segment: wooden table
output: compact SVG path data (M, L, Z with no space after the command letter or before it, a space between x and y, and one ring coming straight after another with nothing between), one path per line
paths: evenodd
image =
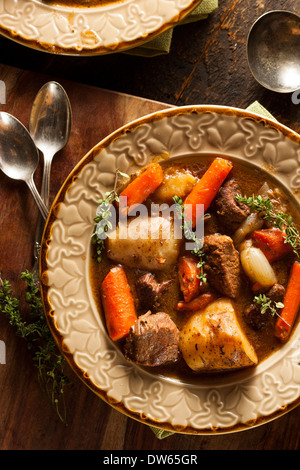
M220 0L219 8L205 21L175 28L171 50L168 55L151 58L134 57L124 54L84 58L54 56L29 49L0 37L0 79L5 81L7 89L7 101L0 109L9 111L27 125L32 101L40 86L51 78L61 82L70 97L73 111L73 126L69 144L56 158L53 164L51 194L52 198L76 162L95 144L105 136L123 124L144 114L174 105L199 104L215 104L246 107L255 100L259 100L280 122L300 133L300 105L293 104L290 95L279 95L261 88L250 74L246 59L245 48L247 33L252 22L263 12L273 9L299 10L294 0ZM36 372L23 340L16 337L15 332L4 317L0 316L0 338L6 345L6 364L0 364L0 450L58 449L63 450L186 450L296 450L300 448L300 411L299 407L280 418L262 426L232 435L190 436L176 433L163 440L158 440L150 428L117 412L98 398L80 382L69 369L72 384L67 393L68 427L64 426L56 416L39 386ZM23 284L19 279L20 272L32 266L32 247L37 211L24 183L12 181L0 173L0 245L1 275L12 283L16 296L23 297ZM40 184L41 168L36 172L36 183Z

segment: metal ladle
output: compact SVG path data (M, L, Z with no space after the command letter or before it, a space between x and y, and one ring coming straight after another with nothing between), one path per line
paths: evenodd
M300 17L292 12L279 10L275 10L266 13L259 17L253 25L250 30L247 41L247 54L249 67L254 77L261 85L270 90L282 93L289 93L300 89Z
M10 178L18 180L23 180L28 186L41 213L45 220L48 215L48 210L36 188L33 177L39 162L39 158L38 151L28 131L18 119L6 112L0 112L0 168Z

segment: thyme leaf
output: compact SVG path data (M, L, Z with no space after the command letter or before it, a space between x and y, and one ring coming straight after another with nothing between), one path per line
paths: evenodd
M112 228L111 219L112 216L111 207L114 201L119 202L119 197L117 193L118 175L129 178L126 174L117 169L116 171L114 185L113 190L104 194L104 198L97 201L99 205L98 204L97 214L94 219L95 225L94 231L91 237L91 242L96 248L96 258L99 263L102 261L102 255L105 245L104 241L105 237L104 234Z
M281 310L284 306L285 305L281 302L277 302L271 299L264 294L258 294L260 295L254 297L254 302L260 306L260 312L263 314L267 313L271 315L272 316L280 316L279 310Z
M237 201L246 205L250 208L251 211L255 211L262 214L263 218L268 221L272 223L274 227L278 228L282 231L285 231L286 236L285 239L285 243L288 243L292 246L294 254L299 258L300 246L300 236L299 232L296 227L292 217L282 212L276 212L270 199L268 198L264 198L260 195L256 196L253 195L249 197L245 196L237 195L236 197Z
M38 288L35 285L33 274L26 270L20 276L23 281L27 283L27 290L25 296L25 300L29 307L29 321L25 321L22 317L20 310L20 303L18 299L14 297L11 285L8 280L3 280L0 275L0 311L7 317L10 324L16 328L16 335L26 340L28 349L31 350L34 363L38 370L38 378L41 386L46 393L59 418L66 424L66 409L64 397L64 392L66 385L70 385L70 381L64 372L64 368L65 360L59 351L45 319L42 303Z
M182 198L178 196L174 196L173 200L176 206L176 210L179 218L183 223L182 227L184 235L187 240L194 242L195 248L190 252L199 258L197 265L200 271L196 277L204 283L208 282L207 281L207 275L204 271L205 259L205 254L202 250L203 242L198 238L197 238L195 233L192 229L192 225L190 221L186 220L185 219L184 207Z

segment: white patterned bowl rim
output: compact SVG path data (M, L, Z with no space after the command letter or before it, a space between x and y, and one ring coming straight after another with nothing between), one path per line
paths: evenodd
M125 0L92 7L67 6L45 3L40 0L0 0L0 33L14 40L30 47L53 53L76 55L92 55L119 52L137 46L154 38L175 25L193 10L203 0Z
M153 113L122 127L97 144L78 164L67 178L53 203L45 229L41 253L41 290L47 321L58 344L76 374L98 395L113 407L138 421L164 429L190 434L225 433L240 431L272 420L296 407L300 400L300 324L296 327L290 340L277 352L254 368L223 376L215 376L194 382L174 380L148 372L128 362L108 337L94 301L89 279L90 239L93 229L97 200L112 188L116 168L129 174L146 165L155 156L162 154L172 157L211 155L223 155L255 166L266 172L284 187L299 210L300 168L300 136L288 128L270 119L239 109L220 106L186 106Z

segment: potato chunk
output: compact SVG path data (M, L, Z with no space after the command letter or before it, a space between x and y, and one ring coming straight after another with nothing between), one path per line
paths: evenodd
M153 195L154 199L162 202L173 203L173 197L176 196L183 198L191 191L197 180L193 175L187 172L177 171L179 172L170 172L166 171L163 182L156 190Z
M231 300L226 298L221 298L210 304L204 309L192 315L182 329L180 335L180 349L184 359L187 364L192 370L197 371L231 370L255 365L258 361L255 351L243 332L238 322L233 304Z
M106 241L107 255L111 260L129 267L146 270L165 270L176 264L182 240L176 236L173 221L160 216L152 217L137 217L134 219L128 219L127 226L127 231L122 230L119 225L110 235Z

